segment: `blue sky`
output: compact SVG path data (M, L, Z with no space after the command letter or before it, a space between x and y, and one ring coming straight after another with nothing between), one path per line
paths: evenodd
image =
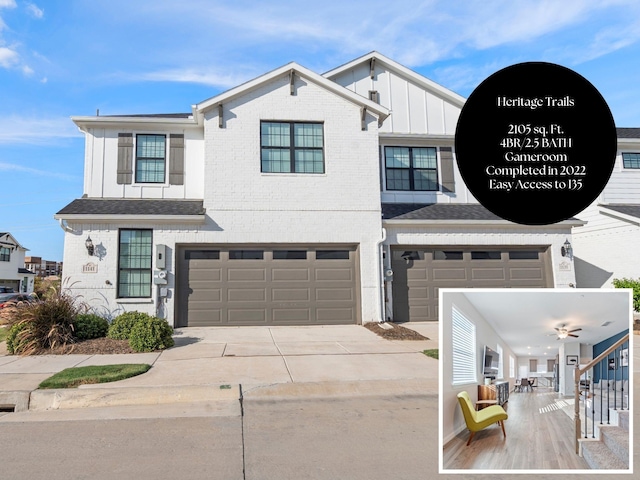
M585 1L574 0L426 1L345 1L303 2L298 1L112 0L38 0L34 1L0 0L0 211L0 231L10 231L31 255L62 261L63 233L52 215L83 192L84 139L69 118L76 115L112 114L189 112L190 106L229 88L294 60L320 74L375 49L465 97L485 78L508 65L528 61L554 62L575 70L593 83L605 98L619 127L640 127L640 4L637 0Z

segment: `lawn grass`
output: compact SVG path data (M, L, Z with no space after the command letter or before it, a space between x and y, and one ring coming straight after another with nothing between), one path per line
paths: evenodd
M439 350L437 349L426 349L428 350L424 350L423 353L428 356L435 359L439 359Z
M122 364L118 365L111 365L91 366L68 368L59 372L45 380L38 387L42 389L73 388L85 384L103 383L117 381L132 377L146 372L152 367L147 364Z
M1 342L5 341L8 334L9 329L5 327L1 327L0 325L0 342Z

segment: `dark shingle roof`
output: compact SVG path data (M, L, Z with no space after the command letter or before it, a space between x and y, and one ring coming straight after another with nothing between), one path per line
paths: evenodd
M21 274L33 274L35 273L27 269L19 267L18 269L18 273Z
M388 220L392 219L397 220L402 220L406 219L415 220L502 220L502 218L492 213L483 206L479 204L430 204L382 203L383 219Z
M138 199L104 199L82 198L73 201L58 212L58 215L172 215L180 216L193 215L204 215L205 211L202 200L198 200Z
M601 207L621 213L627 215L638 218L640 218L640 205L634 204L608 204L606 205L600 205Z
M633 138L640 139L640 128L616 128L618 138Z

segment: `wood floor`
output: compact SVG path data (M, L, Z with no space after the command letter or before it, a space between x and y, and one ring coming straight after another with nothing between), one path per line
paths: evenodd
M505 421L506 440L498 423L476 433L470 445L465 446L470 434L466 429L444 446L443 456L443 470L459 470L568 470L589 468L584 459L576 454L573 436L574 427L573 419L564 412L562 407L573 411L573 406L566 405L566 400L548 388L537 387L533 392L511 392L505 409L510 417Z

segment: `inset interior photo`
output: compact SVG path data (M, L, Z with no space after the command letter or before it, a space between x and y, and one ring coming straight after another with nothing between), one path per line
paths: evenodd
M633 404L632 367L628 352L633 352L632 309L632 291L628 289L607 290L483 289L441 289L439 293L440 323L440 473L632 473Z

